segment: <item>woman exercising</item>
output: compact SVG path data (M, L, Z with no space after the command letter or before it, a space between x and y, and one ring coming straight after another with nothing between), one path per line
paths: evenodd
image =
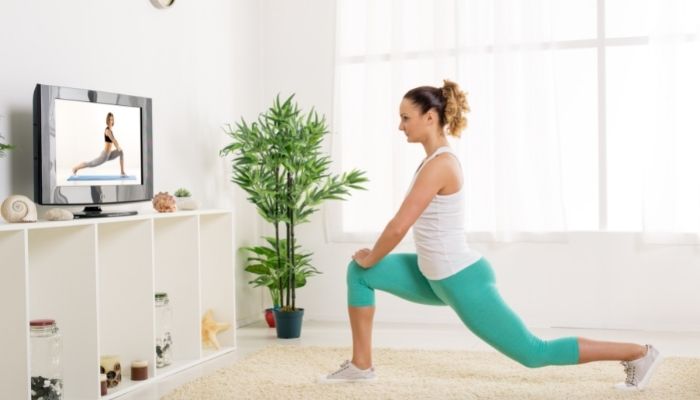
M626 380L614 386L620 389L644 389L662 357L652 345L595 341L579 337L566 337L553 340L543 340L532 334L517 315L505 304L496 287L494 271L488 261L465 243L464 228L466 196L460 163L448 143L446 133L458 138L467 123L465 115L469 110L465 95L454 82L445 80L442 88L423 86L408 91L400 103L400 130L404 132L409 143L421 143L427 156L418 168L409 191L396 215L389 222L371 250L363 247L354 254L347 270L348 306L353 342L352 359L345 362L338 370L320 378L322 383L351 382L365 382L377 380L372 363L371 342L373 318L375 310L375 290L381 290L413 302L430 305L446 305L452 308L473 333L505 355L529 368L557 365L570 365L605 360L621 360L626 373ZM412 227L417 254L389 254Z
M126 176L124 169L123 151L118 142L113 135L112 128L114 125L114 116L110 111L106 118L106 122L107 126L104 132L104 146L103 150L98 157L91 161L87 162L82 162L74 167L72 170L74 176L78 170L85 168L98 166L119 156L121 175ZM114 144L115 150L110 150Z

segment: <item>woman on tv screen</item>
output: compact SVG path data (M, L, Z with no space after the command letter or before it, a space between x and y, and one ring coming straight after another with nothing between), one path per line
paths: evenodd
M112 128L114 125L114 117L113 113L109 112L106 118L106 122L107 126L104 132L104 148L98 157L91 161L87 162L82 162L74 167L71 172L75 175L79 169L95 167L103 164L107 161L109 161L119 157L121 174L122 176L126 176L124 169L124 164L123 151L113 134ZM112 146L114 146L115 150L112 150Z

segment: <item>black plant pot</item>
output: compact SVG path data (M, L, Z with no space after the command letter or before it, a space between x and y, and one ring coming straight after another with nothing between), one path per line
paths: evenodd
M277 309L273 309L276 324L277 337L282 339L299 338L301 333L304 309L299 309L290 312Z

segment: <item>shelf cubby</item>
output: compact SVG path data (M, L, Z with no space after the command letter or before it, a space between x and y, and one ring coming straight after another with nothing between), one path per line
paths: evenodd
M17 382L29 382L28 337L29 333L28 322L27 273L27 253L26 249L27 237L27 230L16 230L14 231L0 231L0 257L2 257L0 287L0 313L3 317L3 337L4 347L2 352L4 360L0 365L0 385L8 398L17 399L28 398L30 388L26 385L18 385Z
M89 398L98 394L99 375L98 334L98 306L96 286L96 271L97 233L95 225L77 225L69 227L34 229L28 231L28 276L29 320L49 318L56 320L63 342L62 364L63 368L64 394L65 398ZM91 382L90 385L73 383L82 381Z
M172 328L171 333L173 342L172 353L172 360L188 362L200 358L200 316L199 312L200 292L200 277L198 261L199 244L198 231L198 221L196 216L186 216L155 220L154 229L154 247L156 252L155 263L155 292L167 292L172 311ZM157 369L156 374L162 373L163 369Z
M235 308L223 307L221 305L230 304L235 301L231 287L234 283L234 270L222 268L222 265L229 265L234 263L234 247L230 240L232 240L232 223L230 214L200 215L200 259L202 287L208 289L202 291L201 304L201 315L211 308L216 321L231 323L231 328L218 334L218 341L222 347L235 347Z
M98 226L99 244L98 248L99 304L99 356L118 355L122 369L122 381L128 381L130 377L130 363L136 360L146 360L149 364L149 376L153 376L155 363L154 350L154 299L152 294L154 290L152 231L152 221L142 220L137 222L104 224Z

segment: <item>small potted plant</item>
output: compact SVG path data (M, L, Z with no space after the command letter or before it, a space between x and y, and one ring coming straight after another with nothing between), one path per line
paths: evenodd
M176 197L177 207L180 210L194 210L198 208L198 203L192 198L191 193L188 189L184 188L178 188L174 193L175 199Z

